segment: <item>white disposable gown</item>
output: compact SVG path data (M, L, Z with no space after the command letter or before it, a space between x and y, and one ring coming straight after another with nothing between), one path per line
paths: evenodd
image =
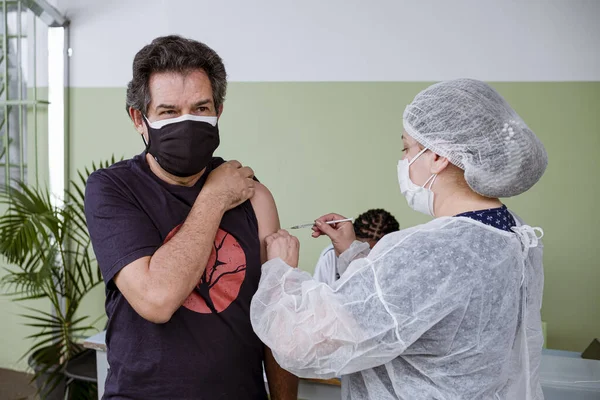
M280 366L301 377L328 378L342 375L342 399L392 399L501 399L516 400L543 399L538 374L543 340L540 313L543 285L542 244L531 227L520 224L515 233L506 232L467 218L437 218L427 224L386 235L369 254L367 245L356 242L340 256L338 267L343 276L331 286L315 281L308 273L292 268L278 258L263 264L260 284L251 304L251 321L255 331L264 343L271 348Z

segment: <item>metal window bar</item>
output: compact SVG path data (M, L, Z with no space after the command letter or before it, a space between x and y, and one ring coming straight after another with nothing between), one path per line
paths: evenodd
M38 18L46 25L52 27L68 26L68 21L45 0L1 0L0 9L2 13L0 32L0 96L0 185L8 185L15 179L26 181L28 173L28 158L31 158L36 187L39 183L39 174L38 145L39 141L38 122L40 107L45 107L49 104L47 100L40 99L37 84L37 30L36 23ZM23 72L27 66L24 61L24 55L28 49L33 49L31 76ZM34 16L32 26L28 27L22 19L32 12ZM33 152L28 152L27 141L33 140ZM28 38L27 30L33 36Z
M10 181L10 147L11 141L9 126L9 114L8 116L9 106L5 103L9 98L9 89L10 83L8 73L8 67L9 63L8 58L8 5L6 1L3 1L2 5L3 15L3 34L2 41L3 57L2 61L4 66L3 71L3 89L4 111L3 117L4 141L4 167L5 177L4 181L7 186Z
M28 40L27 35L23 34L23 17L27 15L20 1L2 1L2 74L2 95L0 99L0 107L3 112L0 133L3 139L3 156L0 160L0 165L3 170L1 180L4 184L8 185L12 179L19 179L25 182L27 167L27 125L23 114L27 112L27 103L31 101L23 91L27 90L23 72L25 66L23 60L23 42Z
M22 78L22 70L20 66L22 58L21 52L22 42L22 6L20 0L17 5L17 51L16 51L18 63L17 68L18 96L18 102L21 103L23 99ZM25 176L24 172L25 170L24 163L25 159L24 142L23 115L23 104L19 104L18 108L19 130L19 139L20 147L19 159L22 160L19 167L19 176L21 181L25 181Z
M37 130L38 126L37 121L38 111L36 102L38 93L37 90L37 63L35 57L37 53L37 29L36 18L33 18L32 29L33 40L31 43L33 49L32 54L34 55L32 76L33 96L33 119L32 117L33 125L34 138L35 158L35 167L36 187L39 186L39 175L38 148L38 137Z

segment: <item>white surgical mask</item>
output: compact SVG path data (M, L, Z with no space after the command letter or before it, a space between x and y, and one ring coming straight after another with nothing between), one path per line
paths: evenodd
M414 210L434 217L434 193L430 190L438 174L433 174L424 184L423 186L416 185L410 178L409 167L428 149L424 149L419 153L409 162L409 159L400 160L398 164L398 177L401 193L406 198L408 205Z

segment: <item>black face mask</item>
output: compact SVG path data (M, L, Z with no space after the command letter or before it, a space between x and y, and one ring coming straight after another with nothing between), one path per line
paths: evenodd
M210 162L214 152L220 144L218 125L213 126L206 121L207 117L185 115L171 120L156 121L151 124L163 126L159 128L151 127L149 121L144 117L148 130L149 140L146 144L146 151L152 155L163 169L174 176L187 177L200 173Z

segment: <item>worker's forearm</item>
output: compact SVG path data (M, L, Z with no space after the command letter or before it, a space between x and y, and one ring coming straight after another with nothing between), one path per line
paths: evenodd
M160 293L164 306L175 311L186 299L200 280L212 251L216 234L225 210L222 202L206 193L201 192L193 206L188 216L178 232L166 243L158 249L152 257L148 269L149 289Z

